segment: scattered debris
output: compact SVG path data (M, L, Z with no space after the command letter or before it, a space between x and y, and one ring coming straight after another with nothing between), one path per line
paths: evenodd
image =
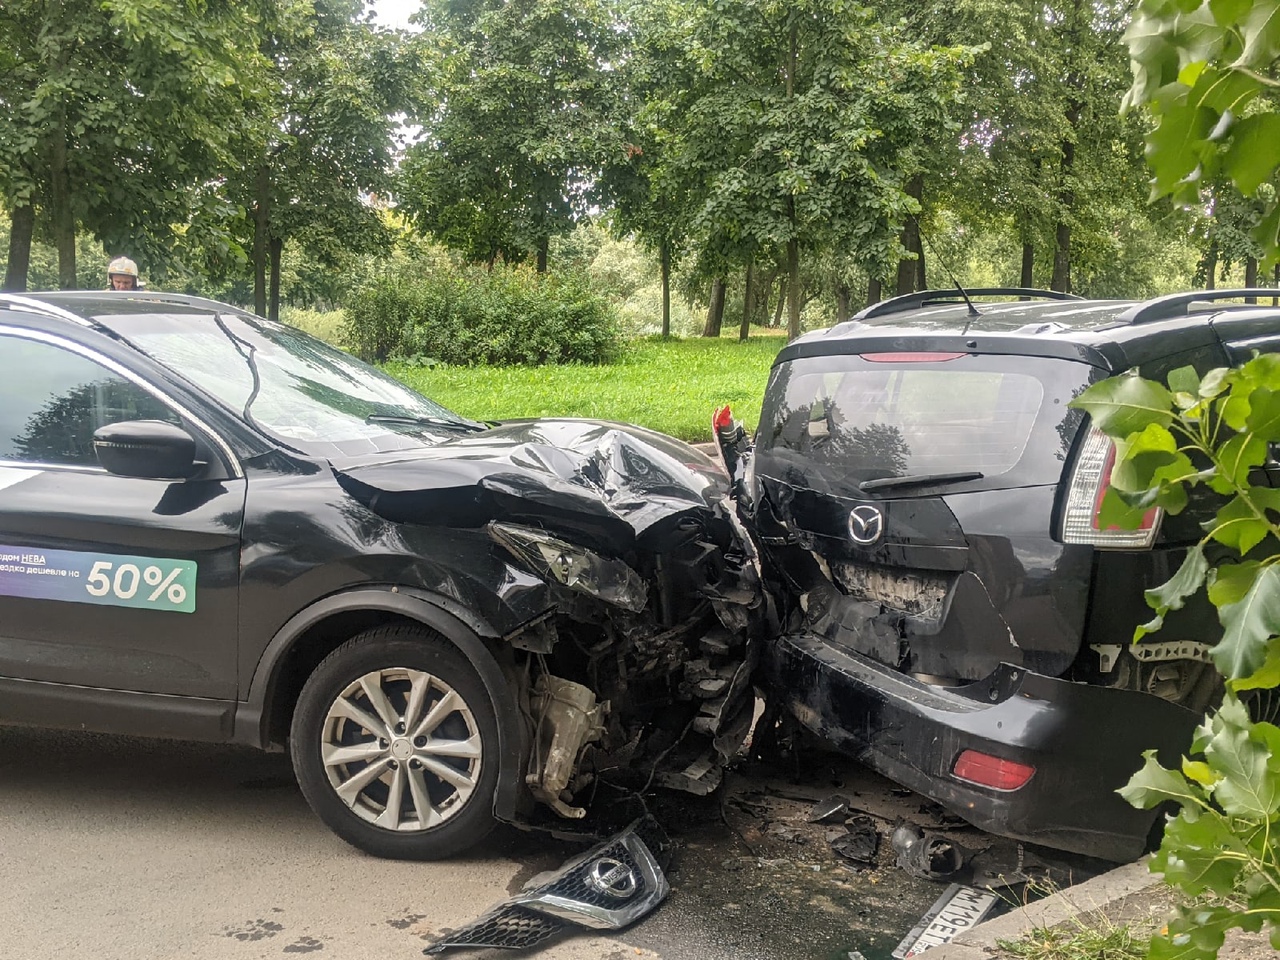
M962 869L973 853L949 837L930 831L925 831L915 824L903 822L894 829L891 840L893 848L897 856L897 866L907 872L926 879L938 880L951 878Z
M651 912L666 896L670 889L657 858L665 855L670 845L665 833L651 817L638 820L616 836L562 866L559 870L534 877L520 894L495 907L467 926L445 933L422 952L431 956L456 948L483 948L526 949L543 943L573 925L599 930L619 930Z
M830 842L831 851L838 856L861 867L867 868L876 866L880 835L874 821L869 816L858 816L847 822L845 834Z
M809 823L840 823L844 821L850 810L850 802L848 798L840 795L833 795L815 804L809 814L808 819Z
M789 843L803 844L805 840L799 828L778 822L775 822L770 824L767 830L768 835Z

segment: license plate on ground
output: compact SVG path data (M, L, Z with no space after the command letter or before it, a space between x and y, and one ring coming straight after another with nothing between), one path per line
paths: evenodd
M930 908L913 929L892 952L894 960L908 960L933 947L947 943L957 935L978 925L996 902L996 895L989 891L977 889L953 883Z

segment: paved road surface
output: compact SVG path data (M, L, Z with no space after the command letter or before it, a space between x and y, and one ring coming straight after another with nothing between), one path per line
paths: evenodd
M579 849L503 827L469 857L430 865L367 858L331 835L307 809L284 757L245 749L0 727L0 960L133 960L286 958L305 954L347 960L420 957L422 946L442 928L460 926ZM870 873L850 873L832 858L817 826L800 838L779 824L803 821L811 798L782 799L741 780L739 795L728 803L710 800L667 811L667 823L679 825L681 853L670 875L674 894L657 914L615 939L580 934L535 953L537 960L706 960L822 960L843 957L855 946L873 960L882 959L939 892L939 885L909 878L890 864ZM807 787L816 798L837 784L858 789L859 803L888 823L897 814L891 805L918 807L919 798L893 799L888 783L839 783L834 771ZM488 952L464 956L505 957L511 954Z

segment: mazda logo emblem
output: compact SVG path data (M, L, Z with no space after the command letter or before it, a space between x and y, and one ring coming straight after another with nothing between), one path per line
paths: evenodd
M588 884L597 891L617 899L626 899L635 894L637 887L636 875L630 866L616 859L602 856L593 863L587 875Z
M866 505L856 507L850 512L848 524L850 536L854 543L864 546L869 546L878 542L882 537L884 530L884 520L883 515L877 507Z

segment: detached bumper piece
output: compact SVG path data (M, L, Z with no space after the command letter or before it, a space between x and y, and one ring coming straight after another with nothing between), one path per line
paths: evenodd
M540 945L573 925L596 930L616 930L627 926L651 912L664 900L670 889L659 862L669 844L664 832L650 817L632 823L624 831L552 873L537 876L522 893L486 913L471 924L447 934L423 951L430 956L452 949L494 948L520 950Z

